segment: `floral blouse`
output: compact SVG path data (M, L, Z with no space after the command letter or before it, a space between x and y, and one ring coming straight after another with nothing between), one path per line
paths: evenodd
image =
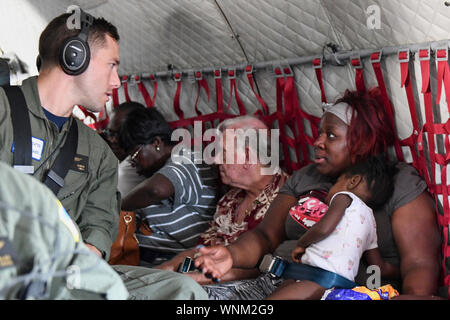
M220 244L227 245L231 243L247 230L251 230L261 222L271 203L278 194L279 190L289 176L285 172L280 171L273 176L273 180L265 187L254 201L252 206L242 223L238 224L235 212L246 196L246 191L238 188L232 188L219 200L214 218L211 222L209 229L200 236L199 244L210 245Z

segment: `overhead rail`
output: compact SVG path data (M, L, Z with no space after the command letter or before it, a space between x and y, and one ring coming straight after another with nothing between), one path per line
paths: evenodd
M301 57L296 57L279 60L273 60L252 64L253 70L268 69L272 68L275 66L292 66L312 63L316 58L321 58L324 64L329 63L333 65L341 65L343 66L353 58L357 57L361 58L368 58L375 51L380 52L384 56L398 54L399 51L409 50L410 54L412 55L422 49L426 48L430 48L431 54L438 49L448 48L450 45L450 39L446 40L434 41L415 44L411 44L396 46L390 46L384 47L378 50L374 49L348 50L338 51L334 53L325 53L321 55L313 55ZM249 64L247 62L242 64L228 66L224 66L219 68L211 67L204 67L202 68L177 70L159 71L154 73L146 72L141 74L141 78L147 78L151 76L158 78L172 77L176 74L184 75L193 77L194 73L199 71L205 74L209 73L214 74L215 71L219 69L223 72L230 70L240 71L244 71ZM132 81L133 75L128 79Z

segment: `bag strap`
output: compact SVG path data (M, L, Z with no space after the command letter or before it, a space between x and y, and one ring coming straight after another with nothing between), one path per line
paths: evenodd
M76 119L72 119L72 123L70 128L65 142L51 169L48 171L47 176L44 182L45 185L52 190L56 196L59 191L64 185L64 180L68 172L74 161L78 144L78 127Z
M34 173L34 168L32 165L31 126L23 123L30 123L28 110L24 95L20 87L16 86L4 86L3 88L7 96L9 102L11 113L11 117L13 128L14 145L13 162L13 167L18 170L30 174Z
M14 138L14 159L13 164L14 168L26 173L33 174L34 170L32 162L31 128L29 114L26 102L21 88L16 86L3 87L9 100ZM44 182L53 192L55 196L64 184L64 179L69 169L72 165L75 157L78 144L78 126L75 120L73 120L65 142L61 149L60 153L54 162L52 167L47 174Z

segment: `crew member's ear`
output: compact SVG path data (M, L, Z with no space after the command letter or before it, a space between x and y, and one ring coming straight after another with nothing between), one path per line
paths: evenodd
M362 182L363 178L361 175L357 174L352 176L351 177L347 182L347 188L348 190L352 190L354 189Z

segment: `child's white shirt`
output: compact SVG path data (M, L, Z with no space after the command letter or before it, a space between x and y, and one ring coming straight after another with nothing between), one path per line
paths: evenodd
M352 198L352 202L345 212L342 218L332 233L326 238L307 247L300 261L305 264L318 267L338 274L352 281L353 281L358 271L360 259L364 251L377 247L377 241L376 224L372 209L367 206L359 197L350 192L337 192L330 201L330 205L336 196L340 194L346 194Z

